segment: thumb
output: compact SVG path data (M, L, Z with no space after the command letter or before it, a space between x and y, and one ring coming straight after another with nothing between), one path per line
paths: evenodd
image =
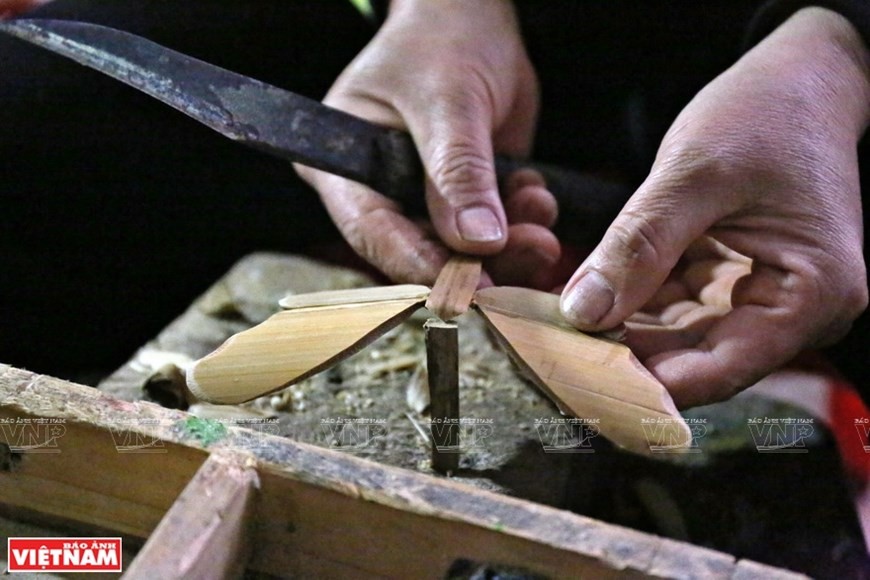
M561 295L561 310L566 319L578 329L591 331L602 330L618 326L649 301L662 284L690 244L704 234L719 216L719 208L713 197L679 184L655 171L632 197L608 229L600 243L570 279Z
M408 127L418 146L428 177L426 190L427 204L431 221L438 235L447 246L459 252L487 255L497 253L504 247L507 237L507 221L499 195L493 159L492 126L493 113L485 98L476 97L472 90L444 98L421 115L407 118Z

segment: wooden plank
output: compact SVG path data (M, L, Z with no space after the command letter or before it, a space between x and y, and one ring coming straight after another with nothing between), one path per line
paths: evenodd
M346 303L285 310L274 315L261 324L233 336L215 351L196 362L187 372L187 385L193 395L206 402L230 404L241 403L280 389L323 370L364 347L404 320L423 304L425 297L416 293L409 298L402 288L397 292L383 287L380 300L357 303Z
M479 258L465 255L454 255L448 261L439 274L425 305L433 314L446 321L451 320L466 312L470 306L472 298L480 280L481 272L481 262Z
M459 377L458 329L455 322L446 322L436 319L430 319L424 324L427 358L427 369L430 397L430 415L432 439L432 466L438 473L453 473L458 470L460 457L459 448L460 444Z
M647 371L626 346L614 341L585 334L567 325L559 314L558 295L517 288L487 288L475 294L475 304L496 333L501 342L527 374L566 414L596 423L602 434L615 443L634 452L648 454L656 450L671 450L688 449L691 443L691 433L664 386Z
M0 502L144 537L149 535L210 451L221 448L246 451L256 458L261 487L254 520L250 569L283 577L399 577L440 578L457 558L515 566L552 577L611 577L623 575L673 577L732 578L739 568L733 556L615 526L574 514L473 488L464 484L376 464L366 460L237 427L226 427L217 437L207 438L191 426L203 420L147 403L129 404L90 388L0 365L0 418L14 422L40 418L57 421L65 430L56 442L59 454L9 450L11 431L5 430L7 451L17 456L0 475ZM118 453L118 433L122 431L155 449L165 449L166 453ZM763 566L758 578L796 577L776 569Z
M172 443L177 437L161 437L189 415L171 411L149 403L131 403L118 400L99 391L0 365L0 455L4 452L11 458L5 471L0 471L0 502L66 520L74 521L140 538L148 536L208 455L204 449ZM131 452L137 445L142 452Z
M224 451L213 453L201 467L161 521L124 576L126 580L149 580L155 578L170 580L237 578L242 576L251 554L250 534L253 522L252 504L259 482L252 457L235 452Z

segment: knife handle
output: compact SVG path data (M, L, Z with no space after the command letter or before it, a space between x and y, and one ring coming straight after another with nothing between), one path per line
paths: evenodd
M558 201L559 217L554 230L560 239L580 245L596 244L632 194L635 188L628 185L549 165L496 156L495 166L500 188L511 173L522 168L535 169L543 175L548 189ZM425 215L424 170L413 141L407 133L393 129L382 134L375 149L380 159L374 165L381 170L368 185L384 195L401 203L408 214L415 215Z

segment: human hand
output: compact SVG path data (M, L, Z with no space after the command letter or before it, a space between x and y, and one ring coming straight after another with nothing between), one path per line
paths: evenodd
M861 201L856 146L870 118L870 55L853 26L837 14L818 7L800 10L726 72L705 87L678 117L662 142L651 173L608 230L598 247L578 269L562 294L562 312L575 326L587 330L607 329L628 320L628 339L646 366L669 389L679 407L687 407L726 399L780 366L804 348L826 345L841 338L867 304L867 283L862 251ZM701 241L707 235L719 244Z
M389 17L375 38L338 78L323 102L383 125L409 130L417 146L427 173L426 199L431 221L415 221L403 215L399 205L360 184L297 165L300 175L318 190L325 205L344 237L359 254L396 281L431 283L452 251L493 257L485 262L485 271L502 283L534 283L535 276L558 260L559 244L549 229L556 220L556 203L535 172L521 172L510 179L504 206L499 198L493 163L494 151L513 156L527 156L532 140L538 104L536 77L524 49L511 3L506 0L443 3L426 0L393 0Z

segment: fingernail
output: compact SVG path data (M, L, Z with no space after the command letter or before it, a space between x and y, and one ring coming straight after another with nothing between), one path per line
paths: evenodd
M503 238L503 232L500 220L490 208L485 206L475 206L462 209L457 216L457 225L459 233L463 240L471 242L487 242L498 241Z
M579 279L564 298L561 305L563 313L572 323L590 326L597 324L613 307L615 296L613 289L604 277L596 271L590 270Z

